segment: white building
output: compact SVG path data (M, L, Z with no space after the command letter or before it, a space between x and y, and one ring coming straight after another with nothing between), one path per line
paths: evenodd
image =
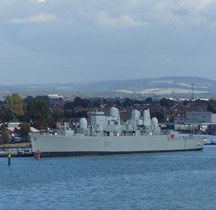
M208 111L188 111L187 113L186 111L186 116L182 117L183 116L178 116L174 119L174 123L177 124L205 124L203 123L211 124L216 123L216 114L213 113Z

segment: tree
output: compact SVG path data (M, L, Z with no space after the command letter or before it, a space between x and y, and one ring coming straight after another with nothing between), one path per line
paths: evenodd
M7 122L8 122L13 119L13 118L10 112L8 111L10 110L5 109L5 108L2 104L0 107L0 123Z
M7 126L4 122L0 127L0 132L2 137L3 143L6 143L8 139L7 130Z
M22 138L23 139L27 140L28 139L28 135L30 130L30 127L28 123L23 123L20 128L20 134Z
M133 106L132 105L132 100L130 98L126 98L124 102L123 103L123 107Z
M64 110L72 110L74 107L74 105L72 101L67 101L64 105Z
M39 129L46 129L48 126L48 119L50 114L49 107L47 100L44 99L40 97L35 97L37 98L32 98L28 101L27 105L27 109L26 110L28 118L33 122L34 127L38 128Z
M119 99L116 99L113 103L114 106L121 106L121 103Z
M8 109L11 114L14 121L20 120L19 119L19 118L24 116L24 104L21 97L16 93L12 93L12 94L8 96L5 100L6 106L7 104Z
M161 123L162 122L164 122L164 114L161 112L155 112L152 116L153 117L155 117L159 120L157 121Z
M174 105L174 101L166 98L162 98L160 101L160 105L168 108L172 107Z
M145 100L145 103L148 104L153 104L153 99L151 97L147 97Z
M91 103L90 102L88 99L83 99L79 97L75 97L74 102L73 103L74 107L81 106L87 108L85 107L89 107L87 106Z
M80 111L76 112L76 118L80 118L84 117L87 118L88 116L87 111L83 110L84 111Z
M213 113L216 113L216 109L215 106L211 105L213 104L208 104L207 111L209 111Z

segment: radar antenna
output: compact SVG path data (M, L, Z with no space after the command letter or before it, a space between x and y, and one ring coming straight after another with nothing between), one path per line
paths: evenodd
M191 101L195 100L194 99L194 83L192 83L191 86Z

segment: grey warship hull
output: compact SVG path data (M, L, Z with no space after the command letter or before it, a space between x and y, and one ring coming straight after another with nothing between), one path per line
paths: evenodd
M36 157L38 152L40 152L41 157L50 156L70 156L93 155L100 155L123 154L137 153L158 152L180 151L199 150L203 149L204 140L190 137L186 138L177 137L171 140L170 135L157 135L135 136L86 136L72 136L74 137L66 136L44 135L39 135L31 134L32 149Z
M112 106L108 116L103 112L96 111L91 113L91 123L88 125L86 118L80 118L79 126L75 129L61 130L54 134L42 134L44 135L31 134L31 138L32 148L35 155L40 152L41 156L83 155L122 154L130 153L175 151L198 150L203 149L204 139L199 139L189 135L187 138L180 137L179 133L174 131L169 131L165 133L161 132L158 121L155 117L151 119L149 110L144 110L143 117L141 117L141 113L137 110L132 110L131 119L124 123L121 122L119 110Z

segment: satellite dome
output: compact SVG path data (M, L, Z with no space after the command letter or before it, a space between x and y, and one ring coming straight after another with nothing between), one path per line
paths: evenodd
M140 113L138 110L134 109L133 111L132 109L131 119L134 120L139 120L141 114Z
M152 121L153 125L156 127L158 127L158 119L154 117L153 116Z
M144 120L144 125L146 126L150 126L151 122L150 114L149 110L144 110L143 116Z
M113 107L112 106L109 112L109 114L110 116L118 118L119 116L119 110L117 108Z
M87 128L87 122L86 118L81 118L80 121L80 128L84 129Z

